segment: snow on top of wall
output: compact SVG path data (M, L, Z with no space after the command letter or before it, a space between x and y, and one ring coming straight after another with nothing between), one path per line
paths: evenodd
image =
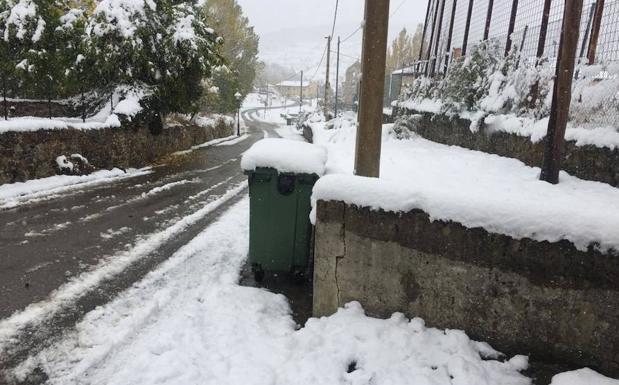
M394 212L408 212L414 209L421 209L430 215L431 220L453 221L461 224L468 228L483 228L492 233L504 234L517 239L529 238L534 240L556 242L564 239L572 242L579 250L586 251L591 244L597 244L602 251L612 249L619 250L619 235L616 230L619 226L619 208L616 202L605 200L608 204L608 210L604 210L604 204L590 205L591 201L582 201L577 193L571 194L577 185L574 180L564 175L564 188L559 187L554 192L552 186L544 182L524 184L507 194L499 189L475 196L461 192L468 187L463 185L460 191L449 191L435 187L430 189L417 186L425 181L393 180L386 180L334 174L320 178L314 189L313 200L341 201L363 207ZM601 187L591 183L591 199L600 198ZM606 198L619 199L619 191L614 194L607 194ZM531 195L536 195L538 201L530 202ZM311 214L315 223L315 213Z
M83 122L78 119L49 119L33 117L26 117L14 118L7 120L0 120L0 134L7 132L31 132L41 130L49 130L72 129L85 130L109 128L116 128L122 125L117 115L113 114L106 118L104 122L92 121Z
M603 252L612 248L619 250L619 190L604 183L585 181L561 172L561 184L553 185L539 181L540 169L527 166L518 160L436 143L417 137L407 140L397 140L391 136L392 125L384 125L381 164L381 179L368 179L353 176L356 129L344 125L338 130L320 129L324 124L314 123L314 142L328 148L327 174L337 174L323 177L315 186L313 199L334 200L394 212L407 212L413 209L420 209L428 213L432 219L458 222L469 228L481 227L492 233L504 234L517 239L529 238L539 241L571 241L579 250L586 250L590 244L597 244Z
M550 385L619 385L619 380L611 379L600 374L588 368L578 370L559 374L554 376Z
M523 117L519 117L513 114L506 115L490 115L485 117L484 122L490 130L499 131L527 137L534 143L540 142L545 138L547 131L549 118L539 120ZM606 147L612 150L619 147L619 132L614 127L602 127L592 128L576 127L569 122L565 135L565 139L569 141L574 141L577 146L591 145L602 148Z
M425 112L437 114L441 112L442 107L442 103L438 100L428 99L411 99L399 102L395 101L393 105L402 108L416 111L421 112Z
M259 167L273 168L281 172L316 174L320 176L324 174L327 157L327 152L323 147L292 140L271 138L261 140L252 146L243 156L241 164L242 169L248 171L252 171Z

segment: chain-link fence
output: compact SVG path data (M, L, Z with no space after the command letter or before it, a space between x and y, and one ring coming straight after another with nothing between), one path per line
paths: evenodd
M518 50L521 61L531 64L555 67L559 50L565 0L429 0L428 11L419 60L412 66L418 76L442 77L446 74L452 61L468 55L483 40L494 40L504 45L506 56L510 49ZM574 99L571 119L580 125L610 126L619 129L619 42L619 0L584 0L577 53L579 65L575 75Z

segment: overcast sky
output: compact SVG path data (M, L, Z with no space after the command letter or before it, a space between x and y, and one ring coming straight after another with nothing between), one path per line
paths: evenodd
M303 70L313 75L322 56L325 44L324 36L330 35L336 0L238 0L261 39L260 55L262 60L279 63L297 70ZM424 22L427 0L391 0L390 41L403 27L414 31L415 25ZM364 0L339 0L338 18L334 36L346 37L358 28L362 21L364 13ZM360 56L362 32L360 31L342 45L342 67L352 64ZM317 75L324 74L324 62ZM336 50L335 41L332 49ZM335 54L331 59L335 61Z

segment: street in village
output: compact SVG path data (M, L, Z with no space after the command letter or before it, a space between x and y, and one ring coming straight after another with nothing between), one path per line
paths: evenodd
M619 0L444 0L264 1L244 0L9 0L0 2L0 385L619 385L619 235Z

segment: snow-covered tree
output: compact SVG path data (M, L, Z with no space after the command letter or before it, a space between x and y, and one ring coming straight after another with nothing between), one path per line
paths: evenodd
M238 91L243 98L252 90L256 75L256 70L258 66L258 51L259 39L248 19L243 13L242 9L235 0L207 0L202 9L202 15L224 40L220 52L225 60L225 67L220 68L213 75L213 84L219 91L214 105L206 106L210 110L225 113L235 111L239 105L235 95Z
M161 114L172 112L191 112L197 108L195 104L200 98L203 90L202 79L210 76L212 67L219 64L220 59L215 50L217 39L214 33L197 15L196 7L190 2L163 0L136 0L132 1L112 0L103 0L98 4L86 29L90 50L95 58L96 67L105 86L125 85L146 88L151 95L148 106Z

